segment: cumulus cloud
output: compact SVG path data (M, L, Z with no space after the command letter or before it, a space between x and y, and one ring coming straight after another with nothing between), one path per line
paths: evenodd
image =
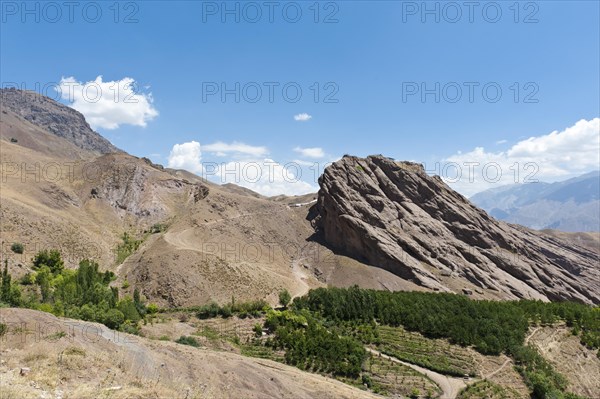
M294 116L294 118L295 121L305 122L313 118L312 117L312 116L307 113L301 113Z
M214 155L221 156L225 156L230 154L239 155L244 155L256 157L262 157L268 154L268 149L263 146L253 146L238 142L234 142L229 144L220 141L215 143L202 146L204 151L213 153Z
M572 126L560 131L554 131L548 134L530 138L518 142L505 151L497 152L486 151L482 146L465 153L459 152L447 158L440 168L442 177L456 190L468 196L493 187L508 184L538 181L555 181L567 178L600 168L600 117L590 120L580 120Z
M282 194L289 195L299 195L316 192L319 188L302 180L302 169L295 163L282 164L267 158L262 160L250 161L234 161L215 165L215 169L209 172L207 169L207 178L220 184L231 183L247 188L266 196L273 196Z
M154 108L152 94L136 92L136 83L134 79L127 77L117 81L103 81L102 76L98 76L94 81L84 82L77 81L74 77L63 77L57 89L63 99L69 102L71 107L83 114L92 128L115 129L124 124L146 127L148 122L158 116L158 111Z
M302 166L293 162L282 164L271 159L259 157L252 158L252 155L269 153L265 147L255 147L236 142L232 144L218 143L201 146L200 142L192 141L173 146L168 158L168 167L186 170L199 175L219 184L232 183L250 189L263 195L270 196L283 194L290 195L298 195L316 192L318 188L302 179ZM240 154L247 154L246 158L239 160L228 160L224 162L216 162L203 159L203 151L207 151L220 157L220 153L234 157Z
M174 145L168 157L168 167L178 169L183 169L193 173L201 174L203 171L201 160L201 147L199 142L193 141Z
M306 148L297 147L293 150L305 157L312 158L322 158L326 155L325 154L322 148L318 147Z

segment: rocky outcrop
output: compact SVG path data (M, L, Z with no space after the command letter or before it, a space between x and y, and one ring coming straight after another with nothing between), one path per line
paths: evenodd
M158 222L171 216L175 212L180 211L182 206L188 202L195 203L205 198L210 191L207 185L197 182L193 183L185 179L174 177L153 165L149 165L145 160L123 155L112 154L100 157L93 163L87 164L88 169L98 171L95 177L87 182L92 185L88 198L103 201L108 204L123 216L130 215L151 222Z
M8 109L29 122L59 137L64 138L78 147L99 154L122 152L98 133L92 130L82 114L75 110L46 97L30 91L26 91L11 88L7 89L0 89L0 97L2 109Z
M600 303L600 276L598 255L591 251L516 225L510 225L492 218L449 187L437 176L428 176L420 164L400 162L381 156L371 156L366 159L346 156L327 168L319 180L320 186L313 224L321 238L331 247L340 252L372 265L385 269L403 278L433 290L452 291L446 280L450 278L461 278L472 286L497 292L506 298L534 298L548 300L571 300L589 303Z

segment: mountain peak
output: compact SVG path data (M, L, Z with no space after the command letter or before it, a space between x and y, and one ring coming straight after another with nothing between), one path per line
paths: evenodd
M13 88L0 89L0 101L3 112L11 112L21 118L57 136L65 139L82 149L98 154L103 154L123 152L106 139L92 129L86 121L84 116L79 112L50 98L31 91L20 90Z

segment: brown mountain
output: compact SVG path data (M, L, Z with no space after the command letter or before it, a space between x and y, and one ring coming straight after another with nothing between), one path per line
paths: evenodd
M32 124L41 128L50 133L67 140L79 148L98 154L122 152L99 134L92 130L82 114L51 99L31 91L12 89L0 89L0 101L4 111L10 111Z

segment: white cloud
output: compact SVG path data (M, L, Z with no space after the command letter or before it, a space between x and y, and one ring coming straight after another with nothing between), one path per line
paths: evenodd
M295 121L305 122L313 118L312 117L312 116L307 113L301 113L294 116L294 118Z
M314 158L322 158L326 155L325 154L322 148L318 147L308 148L295 147L294 151L300 154L305 157Z
M508 141L504 139L496 141L495 145L496 144L499 145L507 143Z
M536 181L554 181L567 178L600 168L600 118L589 120L580 120L576 124L561 131L554 131L548 134L519 141L506 151L496 152L488 152L482 147L477 147L469 152L455 154L444 160L445 164L440 169L448 173L441 173L443 178L456 190L468 196L493 187L508 184Z
M199 142L193 141L174 145L168 157L168 167L178 169L183 169L193 173L202 173L203 169L201 161L201 147Z
M83 114L92 128L115 129L124 124L144 127L159 114L153 105L153 98L151 93L140 93L135 91L136 83L134 79L126 77L118 81L103 81L102 76L98 76L95 80L83 83L78 81L73 77L63 77L57 90L63 99L69 101L71 107Z
M231 183L248 188L263 195L270 196L283 194L290 195L298 195L316 192L318 187L302 180L302 170L300 165L293 162L284 165L271 159L258 157L252 159L251 155L269 153L265 147L253 147L240 143L226 144L220 142L204 146L195 141L173 145L168 158L168 167L185 170L202 176L216 183L221 184ZM216 155L223 154L235 157L240 154L247 154L246 158L242 160L230 160L222 162L203 161L202 151L208 150Z
M265 156L269 152L267 148L263 146L253 146L238 142L234 142L230 144L219 141L215 143L206 145L203 146L203 150L214 154L221 157L225 156L229 154L244 155L256 157L261 157Z
M294 163L282 164L270 159L264 159L253 161L234 161L218 165L216 169L205 176L209 179L220 184L231 183L247 188L266 196L273 196L282 194L289 195L299 195L316 192L319 188L301 180L302 172L298 165Z

